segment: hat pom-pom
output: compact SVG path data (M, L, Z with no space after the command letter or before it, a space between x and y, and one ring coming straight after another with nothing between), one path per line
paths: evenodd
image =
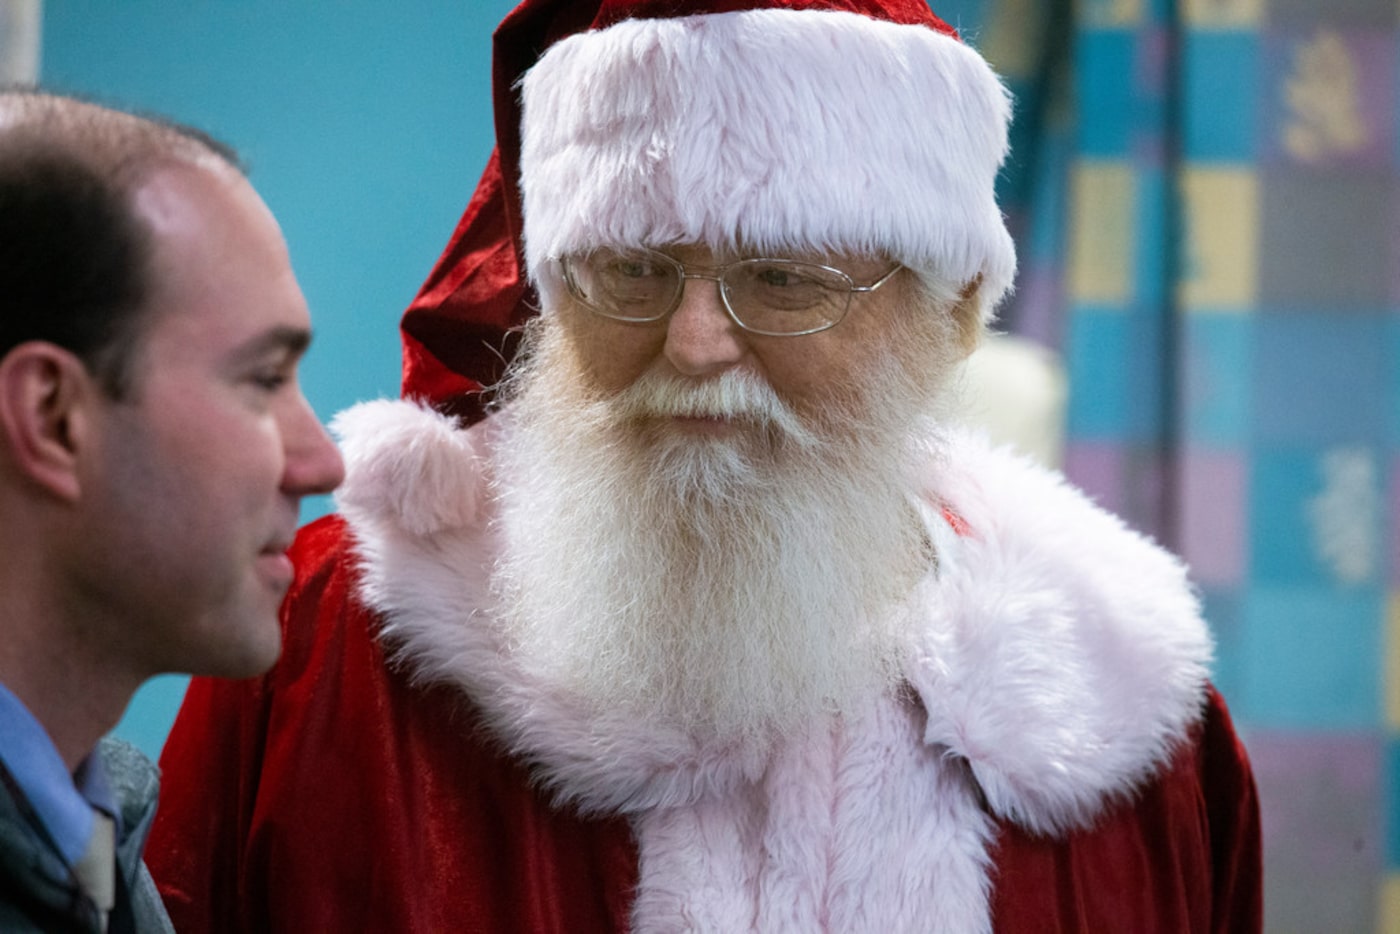
M347 468L346 480L335 496L339 508L350 517L392 522L412 534L427 535L468 525L477 515L481 494L481 465L471 436L452 419L412 402L383 400L359 404L337 415L330 426L340 441Z

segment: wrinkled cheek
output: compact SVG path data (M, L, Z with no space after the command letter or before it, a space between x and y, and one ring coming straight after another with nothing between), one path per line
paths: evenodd
M577 382L581 388L607 395L624 391L650 367L658 364L664 344L664 328L651 326L632 326L612 322L584 312L588 318L582 318L577 314L561 313L561 320L544 325L559 331L546 334L541 344L542 364L551 368L564 380Z
M860 378L859 348L835 348L829 351L809 352L815 348L802 347L800 342L820 340L820 335L783 339L791 343L768 347L758 357L763 369L761 374L776 393L793 412L805 418L819 415L821 411L850 394L853 380Z

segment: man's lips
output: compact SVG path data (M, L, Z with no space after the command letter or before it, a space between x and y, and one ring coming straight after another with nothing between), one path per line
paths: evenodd
M290 537L279 537L261 550L258 557L257 564L261 572L273 583L285 589L294 578L294 566L287 552L293 542Z

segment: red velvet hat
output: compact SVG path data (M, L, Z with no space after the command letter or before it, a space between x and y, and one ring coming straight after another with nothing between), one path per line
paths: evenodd
M1016 261L992 189L1005 154L1010 98L987 64L920 0L798 0L682 2L675 0L526 0L503 21L494 36L496 150L444 254L402 319L405 394L472 421L483 413L482 389L500 380L515 350L515 328L540 307L557 301L556 257L600 244L637 245L696 242L754 250L818 248L889 255L918 272L960 283L981 275L984 316L1010 285Z

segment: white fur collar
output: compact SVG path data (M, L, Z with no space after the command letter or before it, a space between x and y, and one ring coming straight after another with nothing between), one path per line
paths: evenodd
M1212 645L1181 563L1092 504L1056 476L972 437L958 436L920 499L939 554L939 572L922 582L914 606L927 620L914 639L907 676L927 716L920 723L923 739L944 758L965 759L992 812L1038 833L1056 833L1084 826L1113 798L1127 795L1159 766L1199 716ZM364 565L362 597L386 617L382 636L422 680L452 682L471 694L514 750L535 762L544 783L585 809L646 812L741 792L764 776L772 751L699 748L687 738L633 722L581 722L574 710L514 667L483 607L494 549L488 490L493 435L508 428L499 416L467 431L411 403L382 401L359 405L336 418L350 472L338 496ZM961 535L948 529L948 512L967 525Z

